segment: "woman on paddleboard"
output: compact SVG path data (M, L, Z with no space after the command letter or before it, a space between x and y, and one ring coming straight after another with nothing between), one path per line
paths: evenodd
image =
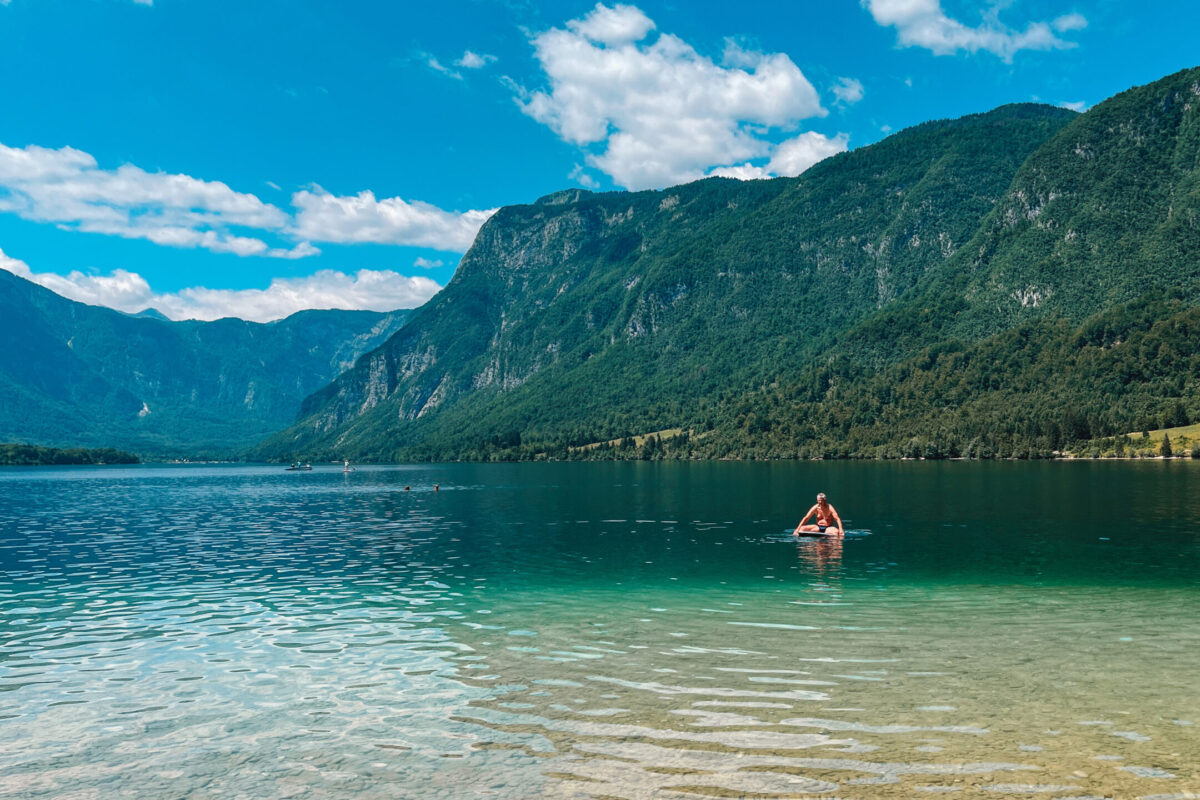
M828 502L825 493L818 493L816 500L816 504L811 508L798 525L793 535L798 537L802 532L809 533L818 533L830 536L844 536L844 526L836 509ZM806 524L815 515L815 524Z

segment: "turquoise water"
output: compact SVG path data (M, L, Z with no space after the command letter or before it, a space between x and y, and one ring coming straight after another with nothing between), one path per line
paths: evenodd
M271 467L0 469L0 796L29 798L192 797L518 798L907 797L946 793L956 797L1189 798L1200 789L1200 463L562 464L420 466L287 473ZM786 533L824 490L852 529L845 541L794 540Z

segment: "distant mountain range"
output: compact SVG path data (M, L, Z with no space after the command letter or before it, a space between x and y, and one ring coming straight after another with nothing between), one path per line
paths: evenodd
M117 447L148 455L230 456L295 420L302 398L335 378L361 355L385 341L402 323L407 312L307 311L266 325L231 318L210 322L170 322L155 313L129 315L72 301L0 269L0 441L67 447Z
M397 459L586 457L748 457L1044 454L1078 439L1116 433L1166 418L1200 418L1197 300L1200 296L1200 68L1122 93L1082 114L1039 105L1015 105L956 120L927 123L822 162L798 178L752 182L712 179L661 191L595 194L574 189L500 211L484 226L451 282L386 342L304 402L300 421L254 450L257 455ZM627 436L662 430L678 432L636 449ZM624 447L577 448L617 438Z

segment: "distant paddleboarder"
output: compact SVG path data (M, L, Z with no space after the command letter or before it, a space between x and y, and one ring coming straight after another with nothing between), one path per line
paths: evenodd
M816 504L811 508L798 525L793 535L798 536L802 533L818 533L830 536L844 536L844 526L836 509L828 502L825 493L818 493L816 500ZM815 524L807 524L810 518L815 518Z

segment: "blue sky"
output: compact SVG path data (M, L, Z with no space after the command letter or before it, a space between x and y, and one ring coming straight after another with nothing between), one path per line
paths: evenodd
M865 145L918 122L988 110L1008 102L1038 101L1083 110L1124 89L1200 64L1200 5L1190 0L1132 3L1125 0L829 0L617 3L447 0L438 3L185 0L0 0L0 266L76 299L132 312L153 305L174 318L236 316L267 321L307 307L393 308L417 306L448 281L475 232L492 210L572 186L602 190L657 188L715 174L753 179L796 174L828 154Z

